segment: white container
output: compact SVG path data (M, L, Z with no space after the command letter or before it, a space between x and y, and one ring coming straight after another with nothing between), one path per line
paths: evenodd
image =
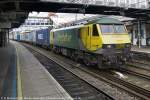
M36 30L34 30L33 32L32 30L33 36L33 43L37 42L36 41Z

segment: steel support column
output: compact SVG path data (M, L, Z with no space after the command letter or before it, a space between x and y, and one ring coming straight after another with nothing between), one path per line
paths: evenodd
M9 31L8 29L1 29L0 34L0 47L3 47L7 46L8 42L8 39L9 35L8 37Z
M7 38L9 44L9 28L7 31Z
M139 18L138 21L138 47L141 48L141 22Z

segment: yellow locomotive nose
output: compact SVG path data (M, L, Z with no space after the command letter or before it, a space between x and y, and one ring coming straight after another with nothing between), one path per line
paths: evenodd
M123 24L99 24L100 29L101 31L100 30L101 33L103 44L119 44L130 43L131 42L129 36L125 27Z
M102 38L103 44L121 44L130 43L130 39L128 34L126 33L122 33L124 34L108 34L102 35Z

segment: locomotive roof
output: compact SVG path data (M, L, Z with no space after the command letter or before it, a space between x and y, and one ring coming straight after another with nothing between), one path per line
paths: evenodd
M83 27L85 25L79 25L75 26L65 27L64 28L54 29L52 30L53 32L58 31L64 30L65 28L65 30L70 29L75 29Z
M124 23L116 19L112 18L104 17L102 17L94 20L89 21L85 24L84 24L73 26L66 27L57 29L53 29L52 32L64 30L65 28L65 30L70 29L72 29L84 27L84 25L93 24L122 24Z
M118 20L113 18L103 17L95 20L90 21L87 23L86 24L86 25L91 24L122 24L124 23Z

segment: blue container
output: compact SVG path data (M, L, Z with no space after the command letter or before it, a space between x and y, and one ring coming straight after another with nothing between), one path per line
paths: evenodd
M25 41L28 41L28 33L26 33L28 32L24 33L24 37Z
M28 41L31 42L33 41L33 33L31 32L29 33L28 34Z
M20 36L21 35L17 34L17 41L20 41Z
M21 36L21 40L24 41L25 41L25 34L22 34Z
M43 29L39 30L36 31L36 43L40 45L49 47L50 45L50 31L47 27L47 29Z

